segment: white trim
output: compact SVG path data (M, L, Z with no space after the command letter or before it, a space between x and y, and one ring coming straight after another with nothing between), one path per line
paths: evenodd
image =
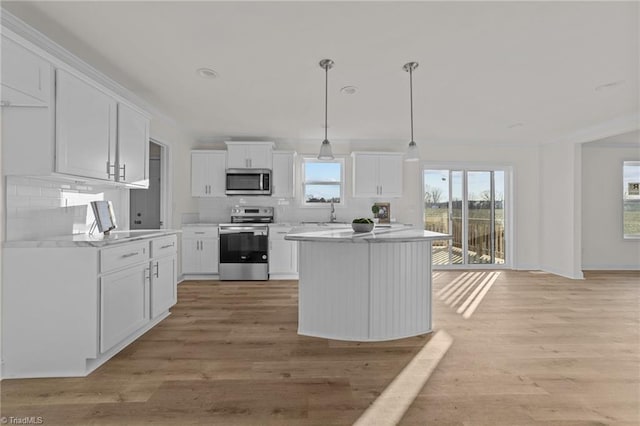
M583 276L582 270L578 271L575 274L571 272L562 271L552 268L540 268L541 271L547 272L556 275L571 279L584 279L584 274Z
M626 265L617 265L606 264L602 265L583 265L582 268L583 271L598 271L596 270L614 271L618 270L625 271L640 271L640 267L638 264Z
M170 145L153 137L149 137L149 143L153 143L161 147L161 162L160 166L161 170L161 182L160 201L161 209L160 213L161 229L172 229L173 220L172 213L172 198L173 190L172 185L171 150Z

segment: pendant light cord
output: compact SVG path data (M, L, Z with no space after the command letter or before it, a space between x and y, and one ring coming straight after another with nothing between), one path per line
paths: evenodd
M325 140L326 142L327 138L328 108L328 63L325 67Z
M410 113L411 133L411 139L410 143L414 141L413 120L413 100L412 91L413 93L412 86L412 74L413 68L411 67L409 68L410 80Z

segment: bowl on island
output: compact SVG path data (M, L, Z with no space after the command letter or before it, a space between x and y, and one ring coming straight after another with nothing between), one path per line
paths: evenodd
M354 232L359 233L363 233L370 232L374 229L374 224L372 220L367 218L357 218L352 221L352 228Z

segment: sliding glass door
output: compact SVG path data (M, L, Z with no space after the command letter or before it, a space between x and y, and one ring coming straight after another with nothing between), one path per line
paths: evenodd
M481 170L469 169L442 169L430 168L424 170L424 226L426 230L451 234L453 238L449 240L434 241L433 246L433 265L504 265L506 261L505 202L506 187L505 180L506 174L504 169Z

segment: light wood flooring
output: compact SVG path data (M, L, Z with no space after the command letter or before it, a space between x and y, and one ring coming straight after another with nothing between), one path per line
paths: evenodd
M232 283L212 281L190 281L179 285L179 302L172 310L172 315L86 378L2 380L0 415L18 418L41 416L44 425L127 425L150 424L183 425L351 425L430 339L430 335L381 343L351 343L297 336L297 281L285 281ZM435 294L462 273L450 271L439 273L434 284L434 329L446 331L453 339L452 345L399 423L407 425L639 425L640 417L640 272L590 272L582 282L543 273L502 271L472 316L467 319Z

